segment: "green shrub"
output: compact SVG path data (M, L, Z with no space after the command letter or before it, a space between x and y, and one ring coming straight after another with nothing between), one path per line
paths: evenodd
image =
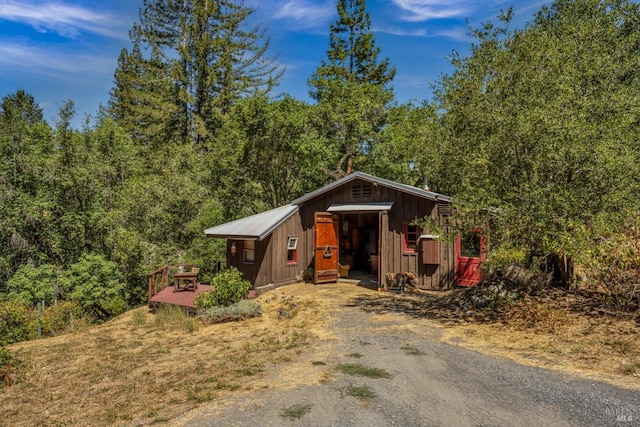
M83 316L83 309L79 304L71 301L62 301L57 304L45 308L42 312L40 317L41 331L44 336L54 336L68 331L71 327L71 322L80 320ZM34 316L30 324L30 336L37 336L37 320Z
M640 288L638 284L640 280L640 238L636 235L631 233L624 235L618 235L606 240L602 240L589 251L589 258L585 265L587 280L591 280L593 286L603 288L611 302L621 307L636 309L640 306Z
M39 301L44 301L48 304L52 303L55 296L55 285L57 278L56 274L51 265L43 265L36 267L29 265L25 265L20 267L17 271L7 282L7 290L9 298L22 304L28 307L34 307Z
M23 364L21 361L12 356L10 352L6 349L0 346L0 389L4 386L9 386L14 384L18 381L19 377L19 368L21 368Z
M17 362L17 361L6 348L2 347L0 347L0 368L6 366L16 366Z
M199 317L203 320L210 323L219 323L229 321L236 321L261 316L262 312L262 307L258 302L251 300L242 300L237 303L227 306L216 306L206 309Z
M517 248L504 246L492 250L483 266L488 272L503 272L508 267L515 266L526 267L529 261L529 251L523 248Z
M252 284L242 278L242 273L233 267L223 271L216 275L211 282L213 290L201 294L196 298L195 305L196 309L205 309L217 306L227 306L238 302L247 297Z
M7 301L5 302L0 302L0 346L30 339L29 326L32 320L35 319L35 310L30 309L15 301Z
M114 316L122 313L126 308L123 297L125 286L117 266L100 255L94 254L84 254L76 263L72 264L60 280L61 284L72 301L77 302L86 310L90 310L100 317Z

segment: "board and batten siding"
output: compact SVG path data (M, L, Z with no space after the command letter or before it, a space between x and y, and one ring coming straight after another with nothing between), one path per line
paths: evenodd
M300 248L302 233L299 214L295 214L282 224L270 235L261 241L255 241L255 258L253 263L245 263L243 253L245 240L227 240L227 253L231 253L231 244L236 243L236 255L227 257L228 261L228 267L235 267L242 273L244 278L254 284L254 290L272 284L276 286L297 282L296 275L305 268L306 261ZM298 262L294 264L287 264L287 243L288 237L298 237Z
M300 206L300 210L275 229L273 233L262 241L255 241L255 259L253 263L244 263L243 258L244 240L229 240L227 250L230 254L230 247L235 241L237 250L236 255L229 258L228 266L233 266L242 272L245 278L253 283L255 288L271 285L279 286L296 282L309 268L313 268L314 244L314 213L319 212L326 212L332 204L368 203L377 202L393 202L393 207L387 212L379 213L379 231L381 263L379 271L380 282L384 285L386 273L399 273L411 271L418 275L420 289L448 289L454 285L455 254L454 245L443 241L439 242L440 250L439 264L424 264L422 260L421 245L416 253L404 253L404 226L416 219L423 218L428 215L434 218L438 218L438 205L433 201L385 186L372 184L370 197L354 197L353 186L361 186L363 181L358 179L310 199ZM295 264L287 264L287 242L289 237L298 237L297 260ZM422 232L429 233L429 229Z
M381 185L372 185L371 197L355 197L352 188L363 183L358 179L306 201L299 212L303 234L299 243L298 257L303 257L306 267L312 267L313 247L313 229L315 212L325 212L333 204L367 203L378 202L395 202L390 211L381 217L380 242L381 265L379 275L383 285L386 272L397 273L411 271L419 276L419 287L425 289L444 289L453 287L454 249L452 244L440 242L440 265L423 264L420 251L413 253L404 253L404 224L428 215L437 219L438 211L437 204L433 201Z

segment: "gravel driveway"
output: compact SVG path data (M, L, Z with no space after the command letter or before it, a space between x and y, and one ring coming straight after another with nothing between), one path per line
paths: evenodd
M213 402L176 420L171 424L191 427L216 426L640 426L640 392L622 389L608 384L518 364L438 342L439 330L435 328L412 330L395 327L405 320L400 316L378 316L355 307L337 310L331 326L331 339L314 341L295 363L305 364L311 372L323 371L326 380L310 385L286 387L287 367L274 367L267 375L280 385L256 390ZM335 368L342 364L378 368L391 375L388 379L349 375ZM367 391L369 397L357 395L354 391Z

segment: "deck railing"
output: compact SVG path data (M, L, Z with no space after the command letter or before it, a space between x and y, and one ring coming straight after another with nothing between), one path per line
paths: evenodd
M169 266L165 264L165 266L149 274L148 279L148 298L150 299L156 294L161 291L169 285Z

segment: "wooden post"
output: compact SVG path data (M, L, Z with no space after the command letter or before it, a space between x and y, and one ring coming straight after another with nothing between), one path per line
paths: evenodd
M42 308L44 304L44 301L40 301L42 302L37 302L37 334L38 338L41 338L42 334L41 321L41 314Z

